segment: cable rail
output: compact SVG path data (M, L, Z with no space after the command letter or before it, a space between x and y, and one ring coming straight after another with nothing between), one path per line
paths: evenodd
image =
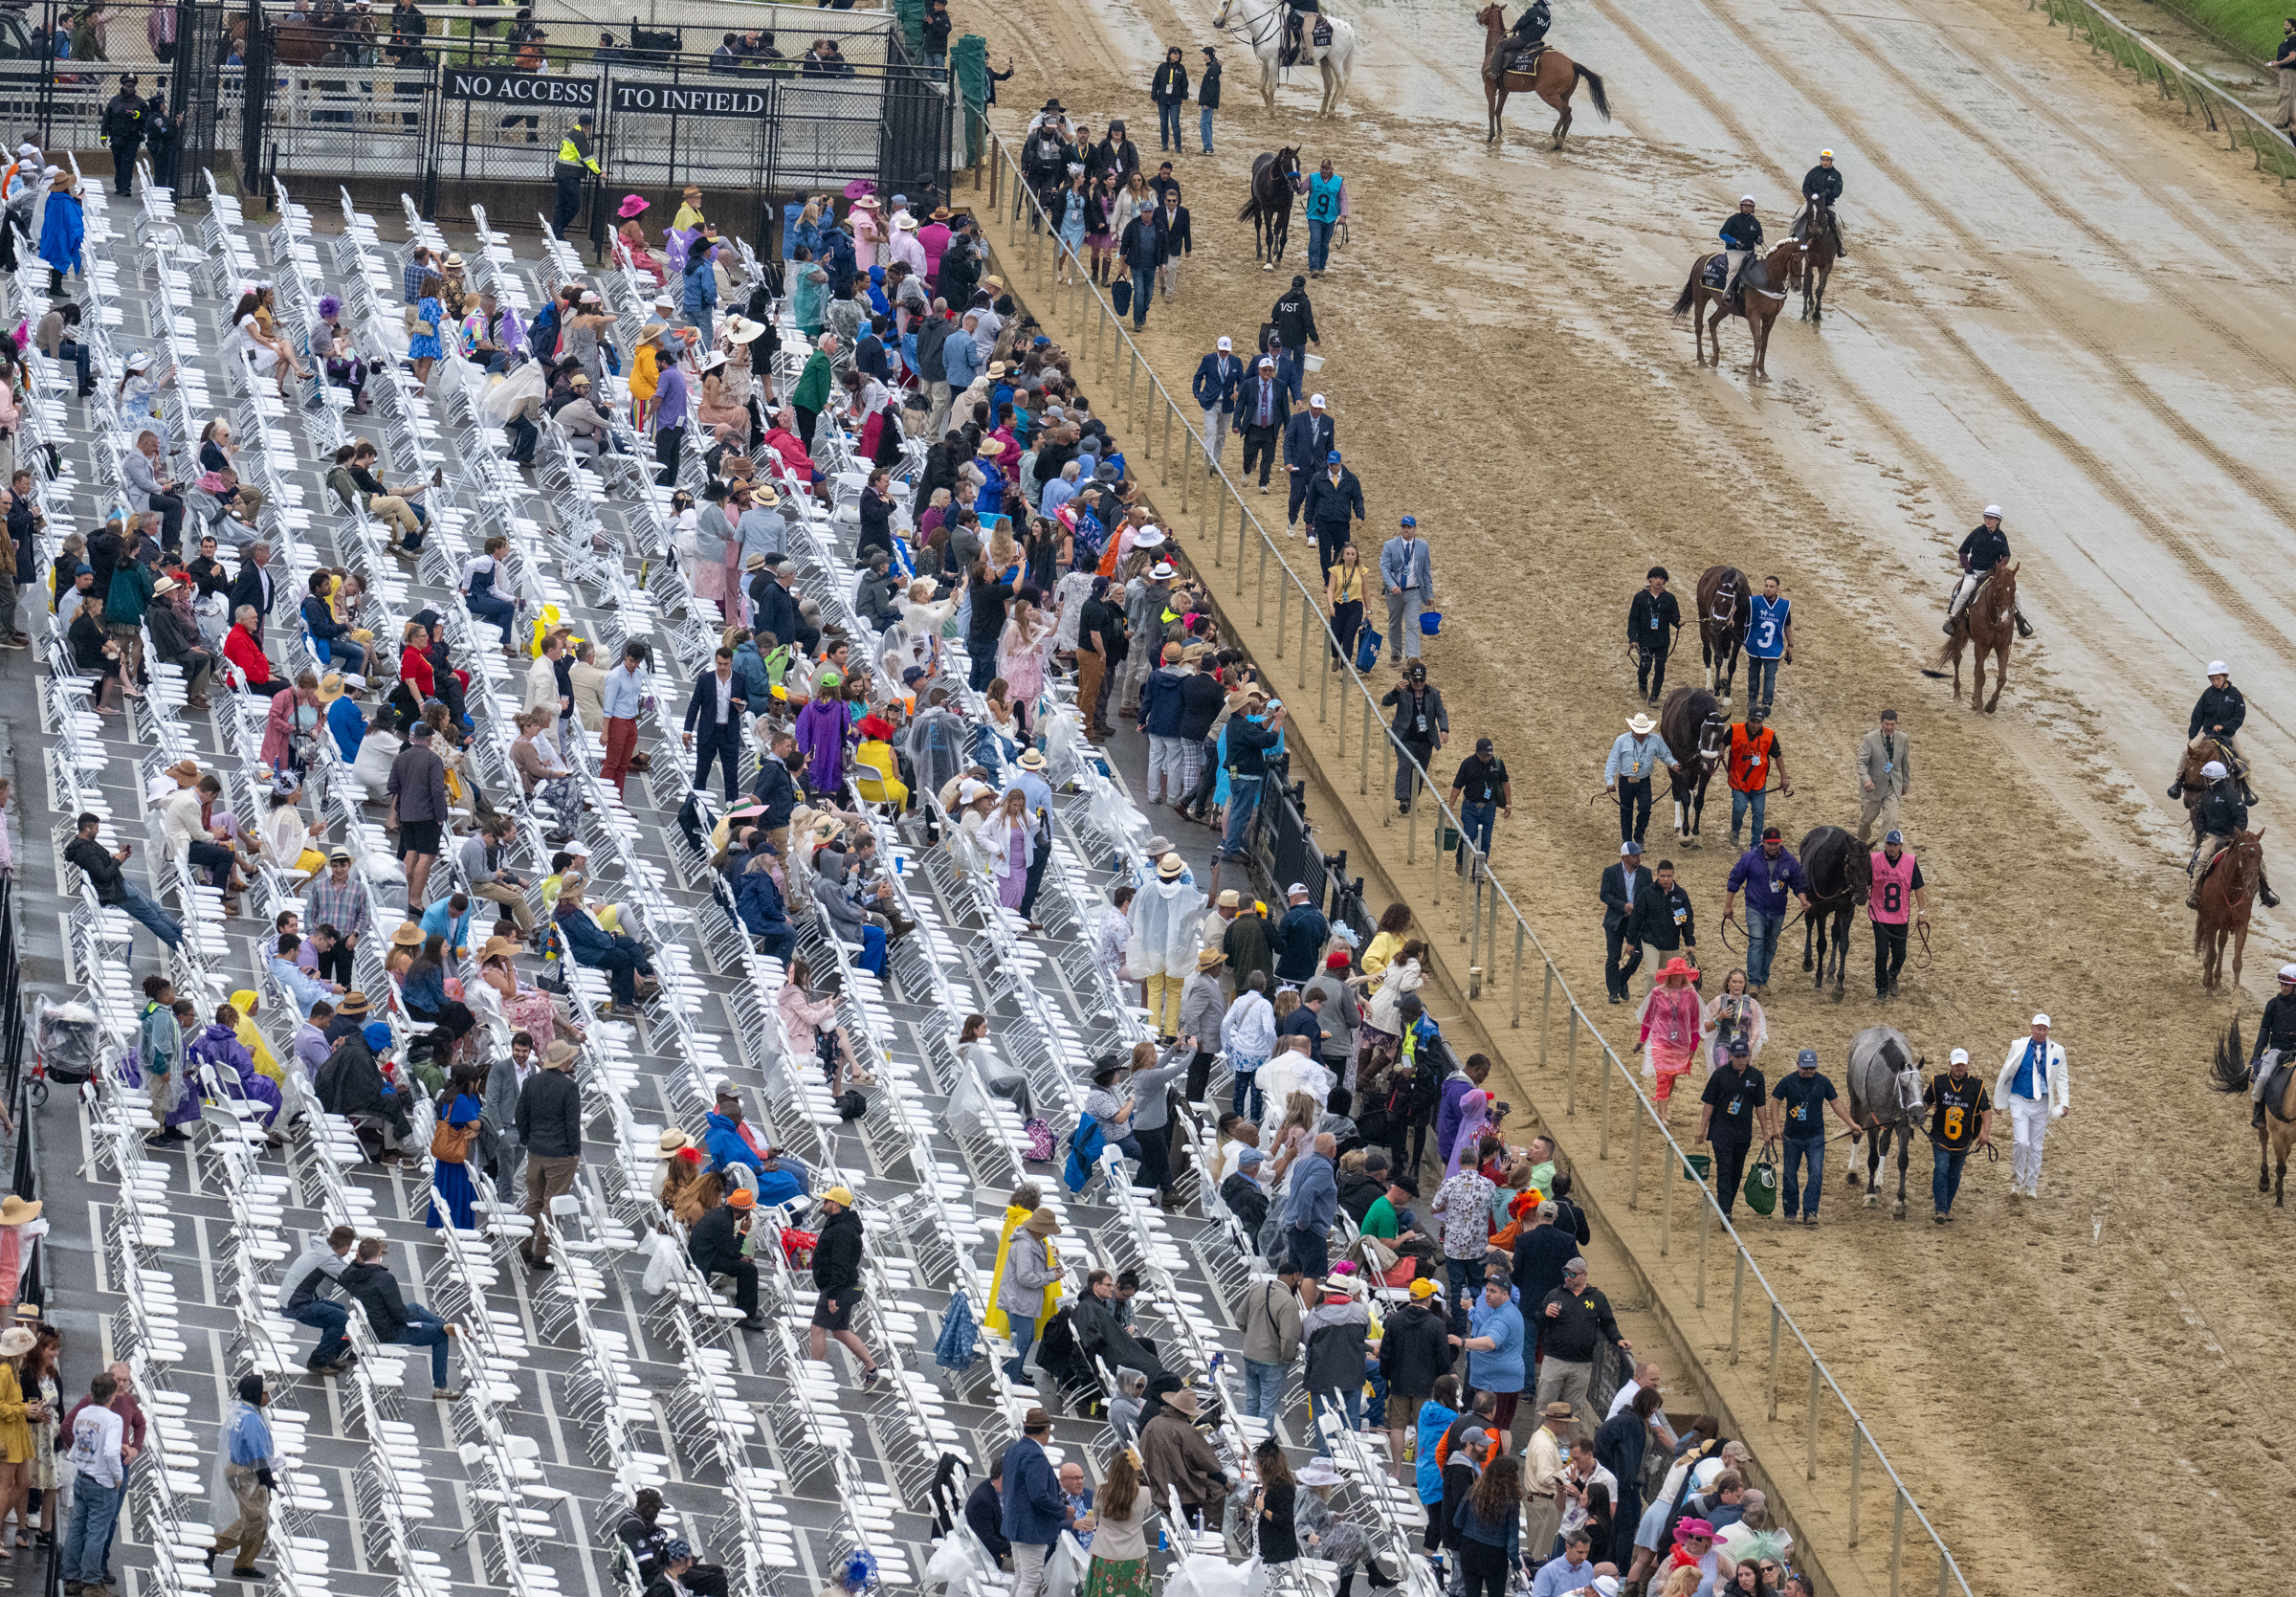
M1043 298L1042 321L1076 340L1065 347L1087 358L1106 388L1095 414L1114 425L1116 407L1141 442L1140 461L1159 463L1159 485L1171 486L1177 466L1180 518L1194 511L1198 543L1209 539L1214 570L1230 568L1229 510L1234 520L1233 593L1244 598L1250 564L1255 625L1265 628L1270 563L1276 567L1275 659L1295 646L1295 685L1304 693L1314 638L1336 643L1314 592L1285 558L1218 458L1206 458L1193 425L1091 279L1062 284L1059 245L1051 219L1024 179L1001 134L989 133L989 219L1003 228L1003 255ZM1486 965L1495 965L1503 909L1513 928L1508 1005L1510 1029L1521 1028L1525 967L1536 966L1542 978L1537 1065L1546 1071L1554 998L1559 988L1566 1013L1565 1118L1577 1116L1578 1030L1583 1027L1609 1066L1600 1079L1599 1162L1610 1160L1610 1106L1620 1080L1631 1095L1627 1208L1643 1208L1643 1145L1647 1125L1659 1138L1660 1255L1670 1253L1675 1171L1692 1171L1685 1152L1631 1071L1588 1017L1521 909L1450 809L1434 778L1382 724L1378 742L1383 781L1404 761L1464 853L1460 937L1468 944L1468 999L1484 999ZM1778 1420L1780 1341L1787 1333L1808 1360L1805 1482L1818 1480L1821 1395L1828 1390L1850 1423L1846 1515L1848 1547L1861 1544L1860 1509L1867 1451L1891 1490L1888 1592L1901 1597L1908 1520L1935 1549L1937 1597L1975 1597L1954 1556L1856 1408L1769 1282L1704 1181L1699 1181L1697 1307L1705 1309L1711 1232L1718 1226L1733 1253L1729 1365L1738 1365L1748 1280L1770 1301L1767 1420ZM1346 765L1349 704L1358 701L1358 794L1369 794L1378 698L1350 658L1341 656L1342 683L1329 780ZM1440 905L1452 853L1429 838L1430 906ZM1420 803L1414 801L1405 822L1404 868L1420 867ZM1332 672L1318 666L1315 721L1332 724ZM1144 421L1139 410L1141 374L1145 372L1150 409ZM1177 420L1181 438L1176 457L1171 434ZM1292 637L1293 602L1298 608L1296 645ZM1161 398L1160 443L1154 401Z
M2086 37L2093 50L2110 55L2116 63L2155 83L2162 98L2178 100L2190 114L2197 109L2212 131L2225 134L2230 150L2246 145L2254 151L2256 169L2271 169L2285 185L2296 171L2296 144L2251 108L2207 78L2186 67L2150 39L2090 0L2029 0L2028 10L2042 9L2053 26L2064 21L2068 31Z

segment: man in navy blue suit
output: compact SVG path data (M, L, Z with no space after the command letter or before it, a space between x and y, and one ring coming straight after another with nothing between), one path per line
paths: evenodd
M1232 341L1225 335L1218 338L1215 350L1203 358L1192 380L1192 393L1204 414L1203 440L1208 474L1216 467L1234 415L1239 387L1243 380L1243 366L1232 352Z
M745 674L735 669L731 649L718 649L713 667L697 674L685 713L683 742L688 748L695 747L697 722L700 737L694 787L706 789L713 761L721 763L726 800L729 807L738 801L740 749L750 709L752 687Z

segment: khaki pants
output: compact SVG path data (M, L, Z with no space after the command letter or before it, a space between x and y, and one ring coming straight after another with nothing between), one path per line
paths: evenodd
M1881 833L1902 829L1899 793L1892 787L1881 787L1869 791L1862 792L1858 838L1862 844L1867 842L1878 822Z
M2278 95L2271 121L2275 127L2287 130L2296 125L2296 70L2282 69L2277 72Z
M1144 980L1144 1005L1150 1014L1152 1028L1160 1035L1177 1035L1183 985L1183 979L1174 974L1148 975Z
M1601 1422L1590 1405L1592 1364L1568 1362L1550 1356L1541 1364L1534 1408L1534 1419L1553 1402L1569 1403L1577 1412L1582 1434L1591 1435Z
M365 507L369 515L391 523L394 528L393 543L403 536L420 533L420 524L408 501L399 496L373 495L368 497Z
M1169 260L1156 268L1156 280L1160 291L1167 298L1175 292L1177 284L1178 260Z
M494 882L472 886L471 891L475 897L502 905L523 934L531 934L535 925L535 920L521 893Z
M543 1219L550 1200L570 1191L581 1162L579 1156L538 1157L530 1153L526 1162L527 1201L523 1212L535 1222L533 1234L521 1250L530 1263L540 1263L548 1257L547 1233Z
M266 1541L271 1492L260 1483L255 1467L226 1465L226 1483L235 1497L239 1510L238 1518L216 1533L215 1551L237 1548L232 1564L237 1569L252 1566L262 1552Z

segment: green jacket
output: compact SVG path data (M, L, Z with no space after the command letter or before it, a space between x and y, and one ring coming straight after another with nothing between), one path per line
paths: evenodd
M132 627L142 625L155 585L154 578L146 567L132 563L122 565L115 570L104 606L104 618L107 625Z
M827 354L816 348L809 357L791 400L794 407L818 413L826 408L831 386L831 363Z

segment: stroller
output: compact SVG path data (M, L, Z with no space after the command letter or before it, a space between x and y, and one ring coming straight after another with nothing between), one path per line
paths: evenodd
M96 1014L84 1005L75 1002L52 1005L43 997L35 997L33 1007L34 1057L28 1092L34 1107L46 1104L49 1080L76 1090L91 1079L99 1068L102 1035Z

